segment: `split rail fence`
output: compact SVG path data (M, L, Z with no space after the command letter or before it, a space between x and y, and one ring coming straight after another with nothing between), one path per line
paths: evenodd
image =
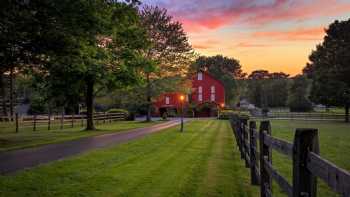
M321 179L335 192L344 197L350 197L350 173L321 157L319 154L318 129L296 129L293 144L281 139L276 138L271 135L271 126L269 120L261 121L259 129L257 127L256 121L250 121L248 126L248 119L235 116L231 116L230 121L242 159L244 159L246 168L250 168L251 180L251 185L260 185L260 189L261 197L269 197L273 196L272 187L272 179L275 180L284 193L291 197L317 197L317 178ZM292 185L272 166L272 148L280 153L288 156L293 162L292 173ZM259 138L259 146L257 145Z
M34 132L40 128L47 128L48 131L54 128L58 129L62 129L67 126L72 128L76 126L80 126L83 127L86 123L86 115L63 115L65 114L57 115L38 115L24 116L20 116L16 113L13 124L9 123L9 127L14 127L16 132L18 132L23 129L32 129ZM127 117L125 113L112 113L103 112L99 113L94 113L93 118L96 124L109 123L113 121L123 120Z

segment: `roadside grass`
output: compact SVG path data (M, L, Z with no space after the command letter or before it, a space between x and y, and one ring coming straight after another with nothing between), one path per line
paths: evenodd
M350 124L348 123L337 122L315 121L305 121L271 120L272 135L275 137L281 138L293 143L294 136L294 132L296 128L317 128L319 132L320 155L324 158L334 163L338 166L350 172ZM292 180L292 160L281 154L273 150L272 160L274 168L278 170L283 176L288 178L290 184ZM318 197L326 197L339 196L331 191L329 187L320 179L318 179ZM274 182L273 186L273 190L274 196L287 196L280 192L279 186Z
M91 196L225 196L237 196L248 197L258 196L258 187L250 186L249 173L240 159L240 155L233 139L232 132L228 122L223 120L200 120L185 123L185 133L180 133L178 127L169 128L162 132L152 134L140 139L108 148L100 149L67 159L40 166L33 169L19 172L11 176L0 176L0 196Z
M160 123L160 121L149 122L133 121L116 121L116 122L101 124L96 125L97 130L93 131L85 131L83 127L77 124L75 127L65 126L65 128L61 130L59 126L53 126L51 130L47 130L47 127L39 127L35 132L30 128L21 129L18 133L14 132L13 125L12 123L0 123L0 152L37 146L47 144L60 142L72 140L84 137L99 135L107 133L124 131L131 129L145 127Z

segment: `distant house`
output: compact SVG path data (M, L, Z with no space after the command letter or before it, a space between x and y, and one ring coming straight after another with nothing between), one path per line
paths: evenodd
M192 78L192 90L189 95L185 95L185 100L183 104L185 108L188 108L190 104L196 107L194 112L195 116L215 116L219 107L225 105L225 92L224 85L220 81L216 79L207 72L197 72ZM180 99L181 93L174 92L172 93L164 93L160 95L154 104L156 110L156 114L162 116L162 114L166 113L170 114L179 112L181 108L181 104Z
M240 99L239 106L241 109L252 110L256 108L256 107L247 100L246 99L242 99L241 101Z

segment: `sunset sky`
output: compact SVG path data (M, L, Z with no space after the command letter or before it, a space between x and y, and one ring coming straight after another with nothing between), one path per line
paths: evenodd
M177 20L183 23L184 28L194 49L201 55L213 55L220 54L238 59L241 63L245 72L249 73L253 70L264 69L271 71L282 71L294 75L300 73L308 60L308 56L318 43L322 41L324 34L324 29L335 20L345 20L350 18L350 0L147 0L142 2L146 4L156 5L167 9L170 14Z

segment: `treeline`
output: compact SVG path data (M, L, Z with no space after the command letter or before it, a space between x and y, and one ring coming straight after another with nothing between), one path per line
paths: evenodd
M315 104L322 104L326 107L335 106L344 108L346 116L345 121L349 122L350 94L350 33L350 19L343 21L336 21L331 24L325 30L325 35L322 43L318 44L309 57L309 61L303 70L303 74L290 78L285 73L268 73L268 71L261 70L255 71L251 73L241 89L243 90L240 95L246 98L257 106L262 108L267 107L279 107L288 106L293 111L308 111L312 110L311 102Z
M304 111L308 111L312 110L312 104L308 99L310 83L304 76L299 75L291 78L288 74L281 72L277 72L271 73L266 70L256 70L251 73L246 79L242 80L240 88L241 92L240 95L241 99L246 99L257 107L267 110L267 108L285 107L289 107L291 111L299 112Z

